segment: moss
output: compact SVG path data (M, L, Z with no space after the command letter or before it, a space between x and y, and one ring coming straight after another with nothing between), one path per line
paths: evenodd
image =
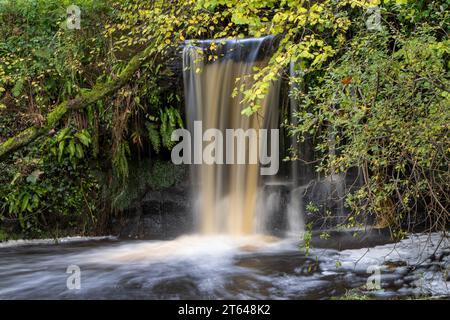
M64 103L59 104L56 108L49 113L47 117L47 126L50 127L49 129L55 125L64 115L67 111L67 102L62 102Z
M185 176L186 171L184 166L175 165L170 162L157 161L153 166L151 172L148 183L150 187L154 190L160 190L171 187L181 182Z
M15 150L27 144L31 140L29 139L33 140L40 135L40 131L38 128L34 127L30 127L21 132L15 136L11 138L10 138L0 145L0 157L3 155Z
M111 200L112 207L120 210L124 210L133 206L134 202L142 198L149 189L157 191L166 189L174 186L182 182L186 175L186 169L182 166L175 165L168 161L146 159L138 162L131 162L129 169L129 176L125 183L119 178L114 179L113 185L109 186L107 191Z
M336 296L331 298L331 300L372 300L376 299L367 294L361 289L359 288L353 288L355 289L346 290L345 294L341 296ZM389 299L387 300L405 300L403 299L410 300L432 300L439 299L439 297L434 297L430 295L422 295L418 296L398 297L387 298Z

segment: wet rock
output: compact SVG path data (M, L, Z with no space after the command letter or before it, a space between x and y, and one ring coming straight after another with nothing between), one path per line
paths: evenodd
M348 282L352 282L354 281L356 277L355 274L351 273L348 273L344 275L343 279Z
M145 215L142 219L141 221L143 225L143 232L152 234L154 237L159 238L164 238L164 234L163 219L162 214L153 214L151 215Z
M397 294L401 296L407 296L412 294L416 291L415 290L407 287L402 287L397 290Z
M394 281L394 285L398 286L402 286L404 282L402 279L398 279Z
M409 270L409 268L407 267L399 267L394 270L395 273L401 276L403 276L407 274L408 274Z
M293 215L299 215L299 219L306 224L311 224L314 230L332 229L344 222L350 211L344 206L343 195L358 185L357 180L358 176L356 172L350 172L346 175L335 175L318 179L314 174L305 179L301 179L295 182L290 179L283 182L268 182L264 184L262 188L263 200L262 208L266 213L266 227L267 231L276 236L284 236L289 230L289 221ZM314 212L308 212L312 211L311 207L315 208Z
M157 191L148 191L135 207L127 210L123 213L119 230L119 237L123 238L142 239L155 239L162 240L175 238L184 234L189 233L193 230L193 220L191 203L187 187L179 186Z
M408 275L404 277L403 278L404 282L406 282L410 283L415 281L419 279L420 277L419 275L415 274L410 274L412 275Z
M407 265L406 261L387 261L383 264L386 266L390 269L394 269L399 267L403 267Z
M258 210L264 210L265 214L265 229L272 235L280 237L284 236L288 227L288 221L286 213L288 209L289 196L291 186L288 184L267 184L263 186L262 192L264 195L262 200L262 207ZM297 214L301 214L300 210Z
M443 252L441 253L437 253L435 254L431 257L432 261L439 262L441 262L442 261L444 257L444 253Z
M390 283L394 282L399 279L399 275L397 274L382 274L381 277L381 282L384 283Z
M368 247L374 247L374 246L386 244L394 242L390 235L390 231L386 228L382 229L376 228L368 228L359 230L355 229L351 230L340 230L334 229L326 230L326 233L329 239L325 239L321 236L325 231L322 230L318 231L313 231L313 236L311 242L311 246L315 248L322 248L342 250L351 249L358 249ZM395 266L405 265L406 263L398 261Z
M435 272L441 271L441 266L438 264L432 264L428 267L428 271Z

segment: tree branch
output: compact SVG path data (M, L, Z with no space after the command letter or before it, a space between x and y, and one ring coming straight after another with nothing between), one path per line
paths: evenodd
M57 105L47 116L44 125L38 126L33 126L26 129L0 144L0 158L5 156L29 144L41 136L46 134L59 123L60 120L70 111L84 108L101 99L115 92L126 84L139 69L143 63L153 52L153 46L151 45L137 54L130 60L124 70L119 74L117 78L106 82L97 84L90 90L79 95L73 99L67 100Z

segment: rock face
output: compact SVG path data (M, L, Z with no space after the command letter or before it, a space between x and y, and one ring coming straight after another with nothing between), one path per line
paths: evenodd
M283 236L290 230L293 216L303 224L312 223L313 229L327 229L335 227L344 220L347 213L341 202L337 200L335 182L325 180L314 181L305 186L301 186L293 189L290 185L279 184L263 186L264 202L261 210L265 210L264 217L265 232L277 236ZM194 231L193 203L190 197L190 189L188 181L179 185L157 191L153 190L147 191L141 199L135 202L134 206L125 210L118 219L112 221L114 233L122 238L139 239L171 239ZM316 212L310 212L308 206L312 203L317 207Z
M315 248L332 249L338 250L357 249L365 248L388 244L394 243L395 241L392 237L389 229L385 228L381 229L370 227L366 229L352 229L338 230L334 229L328 230L313 230L310 245ZM396 266L402 266L399 262ZM328 235L325 238L324 235Z
M130 199L129 204L118 217L111 221L113 234L125 239L152 239L165 240L174 238L194 231L194 221L193 202L191 198L191 187L187 168L179 168L167 163L157 163L152 166L145 166L136 172L136 184L143 185L137 191L128 193L138 194L138 198ZM348 211L344 206L343 194L358 185L357 180L357 175L353 173L345 176L338 175L319 179L313 177L309 182L301 181L295 188L290 180L286 183L273 181L261 185L258 215L261 219L258 223L265 233L280 237L290 234L295 235L300 234L306 224L311 224L313 229L332 229L344 222Z
M314 229L326 229L335 227L342 221L346 211L341 208L339 202L333 199L334 186L328 180L312 182L306 186L302 186L294 189L289 185L267 185L263 186L264 202L260 210L264 210L264 220L265 232L282 238L291 228L292 218L305 224L312 223ZM190 187L187 181L179 185L163 189L158 191L152 190L147 191L141 199L135 202L134 206L125 210L118 218L112 221L114 233L122 238L137 239L171 239L194 231L193 203L190 197ZM308 211L308 206L311 202L317 205L317 212L312 213ZM298 233L300 230L291 230Z
M263 205L261 210L265 210L265 219L266 231L276 236L281 236L291 229L296 220L301 220L301 224L305 225L311 224L313 230L331 229L336 227L345 222L347 216L350 212L344 205L344 196L347 192L352 191L359 185L356 174L350 174L346 176L337 175L320 179L312 179L307 183L294 187L290 184L277 183L273 184L267 184L263 186Z
M176 237L193 231L193 220L188 188L184 185L176 186L159 191L148 191L135 207L125 210L120 219L115 222L117 226L116 233L118 233L120 238L141 239L171 239Z

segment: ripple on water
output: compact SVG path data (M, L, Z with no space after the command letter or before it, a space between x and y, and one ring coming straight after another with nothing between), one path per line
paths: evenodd
M321 299L344 293L346 289L355 288L365 284L369 275L366 269L372 263L382 264L386 262L382 277L383 290L372 294L379 298L417 294L419 281L425 281L421 288L433 290L442 296L447 282L428 266L412 273L408 265L416 259L417 250L409 240L393 245L378 246L370 249L360 249L339 251L326 249L312 249L309 256L303 255L295 241L260 236L244 237L204 237L195 235L182 237L171 241L132 241L122 242L114 240L79 242L70 242L55 246L50 244L9 246L0 248L0 298L46 299L51 298L76 299L218 299L295 299L300 298ZM81 290L69 291L66 286L66 268L73 263L81 267ZM435 247L422 244L415 247L433 251ZM448 263L445 255L441 260Z

